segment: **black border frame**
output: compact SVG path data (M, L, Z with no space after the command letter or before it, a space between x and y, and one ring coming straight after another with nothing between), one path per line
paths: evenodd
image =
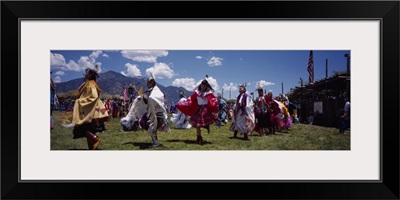
M1 199L132 199L238 199L399 199L399 56L399 11L400 3L396 1L255 1L248 2L242 1L126 1L112 2L108 1L1 1L1 42L2 46L1 57L1 90L4 97L1 102L1 134ZM137 19L227 19L292 19L296 18L309 19L380 19L382 23L381 28L381 95L380 99L381 105L381 167L382 181L378 182L283 182L266 183L260 182L213 182L209 181L165 182L144 182L140 183L118 182L99 183L95 182L68 182L52 183L18 182L19 145L18 132L21 127L7 126L15 123L16 119L20 119L21 108L16 112L16 101L14 97L18 96L18 100L20 105L19 55L20 51L19 31L19 22L20 18L29 19L96 19L100 18ZM18 79L9 79L11 74L18 74Z

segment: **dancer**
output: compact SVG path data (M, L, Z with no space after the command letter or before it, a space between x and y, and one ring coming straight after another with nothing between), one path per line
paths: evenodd
M256 99L255 108L255 116L257 120L257 125L259 133L259 135L266 135L268 131L267 132L268 128L272 127L272 123L268 112L269 106L269 99L267 95L264 95L264 91L260 85L258 85L257 90L259 95ZM271 130L269 130L269 133L271 133Z
M167 118L167 112L164 105L164 95L156 84L156 80L152 73L150 73L150 77L147 80L147 84L148 90L143 93L143 100L147 107L147 113L144 114L140 120L140 126L146 130L148 134L152 139L152 145L148 148L152 148L160 146L158 139L157 132L158 130L169 131L169 126Z
M209 125L213 123L218 120L218 102L217 98L213 95L213 89L207 80L208 76L205 78L195 90L193 94L184 102L179 102L176 104L176 108L186 115L191 117L189 122L191 123L193 127L196 127L197 138L196 141L197 144L203 144L204 142L201 133L201 128L205 128L210 133Z
M73 112L73 118L72 120L75 125L73 131L74 136L73 139L81 138L86 136L89 149L93 150L97 149L100 142L101 138L96 135L97 132L102 132L104 129L104 123L108 118L108 113L104 105L100 100L101 90L97 84L96 80L98 76L98 67L96 64L95 69L86 68L84 83L78 89L79 94L78 95L79 98L75 101Z
M234 134L232 138L237 138L237 135L238 131L242 134L244 135L244 140L249 140L248 136L250 132L254 129L255 125L254 109L253 107L254 105L252 100L250 96L246 92L246 83L239 87L239 93L240 93L237 98L235 106L232 120L232 124L230 128L230 130L234 132Z

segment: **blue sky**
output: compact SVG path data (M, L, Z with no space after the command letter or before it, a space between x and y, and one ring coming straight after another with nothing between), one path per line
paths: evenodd
M282 92L282 81L284 93L288 93L290 89L300 85L301 77L306 85L309 76L307 68L310 50L191 50L118 50L113 51L93 50L84 51L79 50L50 51L51 71L53 72L51 76L55 82L65 82L70 80L83 77L83 72L86 67L93 68L96 63L100 66L100 73L108 71L114 71L129 77L141 76L148 77L150 72L154 73L157 83L167 86L182 86L191 92L208 74L210 83L217 92L223 92L224 97L228 99L238 95L238 86L246 82L248 93L253 92L258 84L268 91L272 90L275 96ZM333 71L345 71L347 67L347 61L344 55L350 50L313 50L315 81L326 77L326 58L328 62L328 76L333 75Z

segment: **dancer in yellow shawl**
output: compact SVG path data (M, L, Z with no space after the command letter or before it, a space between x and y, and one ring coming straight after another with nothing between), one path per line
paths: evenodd
M72 122L75 124L73 132L74 136L73 139L85 137L87 138L88 148L91 150L96 150L101 140L102 139L95 134L98 132L102 132L104 129L104 123L108 118L108 113L104 105L100 99L101 91L99 87L96 82L98 75L98 67L96 64L96 69L86 69L86 72L84 82L78 89L78 99L76 99L74 106L73 114L73 118Z

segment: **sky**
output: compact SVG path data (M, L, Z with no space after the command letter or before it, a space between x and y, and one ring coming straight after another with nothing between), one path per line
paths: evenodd
M51 78L57 83L83 77L84 69L93 67L98 64L100 73L114 71L128 77L149 77L150 72L154 75L157 83L166 86L181 86L189 91L193 91L196 86L208 75L208 80L217 95L218 91L227 99L235 98L239 94L238 85L247 84L247 93L254 92L259 84L266 91L272 91L275 96L282 93L282 84L284 94L289 93L290 89L300 85L300 77L307 85L309 77L307 68L311 50L190 50L117 50L113 51L95 50L84 51L80 50L51 50L50 55L50 64ZM326 65L328 69L328 76L332 76L335 71L347 71L347 58L343 55L350 54L350 50L313 50L314 72L314 81L326 78Z

